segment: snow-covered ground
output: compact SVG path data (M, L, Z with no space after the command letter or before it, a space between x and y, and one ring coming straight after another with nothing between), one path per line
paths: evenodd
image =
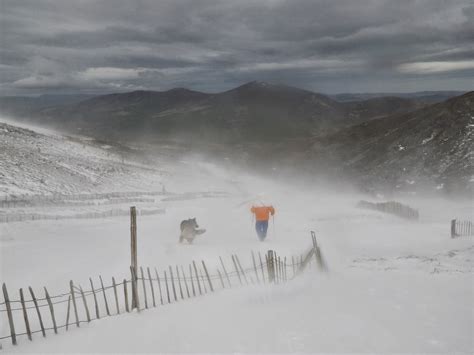
M162 179L170 174L166 169L167 153L163 147L163 154L152 157L152 165L149 157L144 157L139 151L118 145L114 146L85 137L74 137L61 135L53 131L33 127L25 128L3 123L4 119L0 116L0 201L12 195L21 196L35 194L74 194L88 192L131 191L142 191L146 189L162 190Z
M146 311L106 318L55 336L51 333L44 339L36 333L33 343L22 337L17 348L2 340L4 351L23 352L302 352L411 352L472 353L474 308L473 285L474 245L472 237L450 239L449 222L452 217L472 218L472 203L436 199L398 199L420 210L420 222L411 222L378 212L356 209L357 202L364 197L348 189L339 191L275 182L205 161L188 158L175 163L167 162L167 175L156 173L157 184L153 186L153 172L128 178L129 186L120 185L120 175L111 176L109 181L115 189L153 190L164 184L168 193L153 196L154 202L134 202L138 208L165 208L166 214L138 217L138 264L163 270L170 265L188 265L191 260L205 260L211 272L215 271L221 255L230 266L230 254L237 254L246 266L251 265L251 251L275 250L282 256L298 255L311 245L310 231L315 230L330 272L324 274L311 270L285 285L265 286L248 286L219 292ZM89 276L97 283L100 274L109 285L112 275L118 280L128 277L129 255L129 218L124 216L99 219L43 220L0 224L1 280L7 284L11 298L18 299L18 288L31 286L41 294L45 285L51 294L67 292L69 279L88 288ZM275 224L270 223L269 238L263 243L258 242L254 232L249 207L261 192L276 209ZM199 224L208 230L192 245L178 245L179 221L195 216ZM9 334L5 315L1 313L1 335ZM70 192L82 193L77 182L71 182ZM93 151L91 165L103 166ZM77 206L64 206L63 210L73 213ZM65 313L58 309L58 316L64 323ZM19 317L18 328L23 333L24 327ZM42 211L41 205L26 208ZM63 160L70 150L61 154ZM13 174L22 175L21 168Z

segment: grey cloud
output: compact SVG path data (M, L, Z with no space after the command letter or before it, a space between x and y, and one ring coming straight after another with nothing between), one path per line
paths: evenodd
M199 90L219 91L253 79L285 83L323 92L358 91L401 91L451 89L472 90L473 74L468 62L474 60L474 5L468 0L403 0L399 1L379 0L240 0L188 0L136 1L114 0L65 2L58 0L17 1L0 0L0 89L2 94L35 94L42 90L121 91L137 88L160 89L183 86Z

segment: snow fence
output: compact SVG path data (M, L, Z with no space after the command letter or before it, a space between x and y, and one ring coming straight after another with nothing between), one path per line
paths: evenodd
M204 261L198 262L192 260L186 267L175 265L159 272L156 268L145 267L130 268L129 276L117 281L113 276L107 285L101 275L94 281L91 277L86 288L71 280L65 292L51 296L45 286L40 296L30 287L12 293L4 282L2 288L4 300L0 304L0 314L3 318L1 324L9 324L1 329L9 334L0 334L0 341L8 340L13 345L18 345L19 339L25 337L31 341L40 333L44 338L53 333L57 334L70 331L74 328L105 317L118 316L124 313L139 312L220 291L252 284L267 285L283 285L297 277L304 271L312 269L325 272L327 267L317 243L315 233L311 231L312 237L312 246L299 256L281 256L271 249L264 255L251 251L252 264L244 268L239 257L233 254L225 260L219 255L218 267L211 271ZM10 298L14 293L15 299Z

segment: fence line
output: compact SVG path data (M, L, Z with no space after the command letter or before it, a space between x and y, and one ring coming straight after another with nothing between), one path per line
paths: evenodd
M474 236L474 222L466 220L460 220L454 219L452 220L451 221L451 238L459 237L464 236Z
M105 210L107 211L91 212L79 213L68 215L38 214L40 213L9 214L3 215L0 214L0 223L4 223L25 221L46 220L80 219L94 219L129 215L129 210L118 209ZM150 210L144 209L137 211L137 214L142 216L149 215L163 214L167 211L163 208Z
M357 207L367 209L374 210L395 215L399 217L414 220L419 220L419 214L418 210L416 210L408 206L395 201L392 201L376 203L362 200L358 202Z
M92 295L94 293L99 293L100 291L114 289L114 284L109 286L104 286L104 288L95 288L88 291L83 291L86 296ZM164 282L166 278L158 276L154 278L146 277L137 277L137 281L157 281ZM61 298L65 298L70 296L70 292L57 295L50 296L51 299ZM181 276L181 280L186 281L190 281L196 277L190 277L185 275ZM289 268L294 266L298 268L303 264L300 262L296 262L293 266L290 262L287 266ZM242 270L246 273L250 273L254 271L254 267L250 267ZM218 274L210 275L209 278L214 281L220 278ZM232 272L228 272L229 277L237 276L237 270ZM68 299L64 299L64 300L53 302L53 304L59 304L63 303L68 302ZM14 300L10 299L8 303L21 303L21 300ZM47 301L46 297L42 298L36 298L37 302L43 301ZM258 268L266 267L266 264L262 264L258 263ZM24 303L34 303L34 300L24 300ZM17 311L22 310L22 308L15 308L11 311ZM124 282L116 283L115 286L121 286ZM44 305L39 305L39 307L48 307L48 304L42 304ZM26 307L26 309L36 309L33 305L32 307ZM6 305L6 302L1 302L0 306ZM0 309L0 312L6 312L6 309ZM129 283L131 282L131 279L124 279ZM80 290L75 287L76 292L80 292Z
M0 335L0 340L11 339L15 346L18 337L27 336L31 341L33 335L41 332L44 337L50 332L65 329L67 332L72 324L78 326L108 316L113 316L133 311L132 300L136 297L136 311L141 311L219 291L251 284L283 284L295 278L313 262L320 271L327 270L314 234L312 232L313 244L305 253L287 259L270 250L263 259L260 252L252 253L252 265L243 269L238 257L234 255L226 262L219 256L220 264L216 263L211 270L203 260L189 263L190 274L185 274L183 265L171 265L160 274L155 267L155 278L148 267L136 270L132 267L129 277L118 283L112 277L111 284L105 286L100 275L100 286L94 287L93 279L89 278L91 288L87 289L70 281L70 291L61 294L50 296L45 288L45 297L35 297L30 286L31 300L24 299L22 290L20 290L21 300L8 297L6 284L3 284L4 300L0 305L0 315L5 313L9 320L10 328L10 335ZM27 331L17 331L22 324ZM115 307L109 307L109 301L115 302ZM230 265L235 265L235 269L230 272ZM129 292L133 292L130 301L128 296ZM32 329L39 324L41 329ZM118 292L117 288L123 288L123 292ZM60 320L66 315L66 322ZM167 293L163 294L164 287ZM17 308L11 305L18 304ZM155 299L159 294L159 300Z
M167 196L172 198L188 197L198 195L211 196L226 194L224 191L207 191L184 193L176 193L164 191L133 191L129 192L113 192L103 193L65 194L56 193L48 195L43 194L31 195L26 194L5 196L0 197L0 208L32 207L46 205L77 206L82 205L86 206L91 205L96 205L90 200L110 200L98 204L128 203L133 201L144 202L153 202L154 199L142 196ZM77 201L75 204L73 201Z
M66 200L68 201L79 200L95 200L117 198L133 198L137 196L142 196L146 195L150 196L163 195L171 195L172 193L160 191L132 191L128 192L118 192L96 193L67 194L56 193L52 194L25 194L5 196L0 199L0 206L4 203L6 204L10 202L54 202Z
M111 197L113 198L101 199L97 199L97 201L79 200L74 199L72 200L67 199L63 200L0 200L0 208L8 209L19 208L42 207L50 206L59 207L73 207L96 206L109 205L133 202L138 202L153 203L157 201L153 198L139 197L127 197L117 198Z

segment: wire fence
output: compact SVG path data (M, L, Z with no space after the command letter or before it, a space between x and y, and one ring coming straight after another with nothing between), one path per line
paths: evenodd
M34 334L41 333L43 337L53 332L57 334L61 328L68 331L71 326L77 326L106 317L132 312L138 312L217 292L221 290L252 285L284 284L296 277L313 264L322 272L328 269L312 232L313 245L305 252L297 256L284 257L271 250L263 255L259 252L251 252L251 265L243 268L239 256L234 254L226 260L219 256L210 270L204 261L193 261L187 265L173 265L160 272L156 268L142 267L135 269L131 267L127 277L118 282L113 276L107 286L100 275L95 281L91 277L86 288L70 280L68 291L50 296L45 286L42 297L37 297L33 289L28 287L29 299L26 299L24 289L18 289L19 297L11 298L5 282L2 287L4 300L0 304L0 316L7 326L2 328L6 333L9 328L9 334L0 334L0 340L10 339L13 345L18 344L18 338L26 336L31 342Z

